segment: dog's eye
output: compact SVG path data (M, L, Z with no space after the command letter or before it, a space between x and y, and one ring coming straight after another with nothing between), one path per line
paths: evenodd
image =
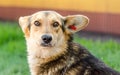
M58 22L54 22L53 25L53 27L58 27L59 25L59 23Z
M40 26L42 24L38 21L36 21L33 23L37 26Z

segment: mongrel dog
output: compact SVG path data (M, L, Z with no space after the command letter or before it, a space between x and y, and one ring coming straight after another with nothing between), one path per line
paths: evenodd
M57 13L53 11L41 11L32 15L23 17L20 17L19 22L20 25L25 35L26 40L27 44L28 60L29 65L30 69L31 75L120 75L120 73L117 72L108 67L102 62L95 57L89 52L85 48L78 44L73 42L73 39L72 34L86 27L89 21L87 17L82 15L72 15L64 17Z

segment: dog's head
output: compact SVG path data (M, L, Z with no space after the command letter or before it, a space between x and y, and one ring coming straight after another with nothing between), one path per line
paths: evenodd
M39 12L38 12L34 14L29 16L21 17L19 19L19 23L25 35L28 45L31 46L35 45L35 46L47 48L57 47L61 47L65 45L64 43L66 43L69 39L70 41L70 37L69 36L74 33L81 30L82 29L86 27L89 21L87 17L82 15L75 15L65 16L67 17L62 16L59 14L53 11L41 11Z
M54 44L59 44L59 42L63 43L64 42L70 39L66 36L69 35L81 30L82 29L86 27L89 21L87 17L82 15L72 15L64 17L57 13L53 11L41 11L39 12L38 12L34 14L29 16L21 17L19 19L19 23L22 29L25 34L26 39L34 39L32 40L37 42L35 43L37 43L41 46L46 47L51 47L56 45Z

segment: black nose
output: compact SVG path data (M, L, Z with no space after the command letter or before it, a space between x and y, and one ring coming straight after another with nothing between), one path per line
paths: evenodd
M50 43L52 39L53 38L49 35L44 35L43 34L42 39L44 43Z

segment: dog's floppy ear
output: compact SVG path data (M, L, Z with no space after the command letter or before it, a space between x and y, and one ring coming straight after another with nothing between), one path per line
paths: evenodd
M66 28L68 29L68 32L73 33L74 33L81 30L87 26L89 22L89 21L88 17L87 17L83 15L73 15L65 17L65 23L64 23Z
M30 22L30 16L23 16L25 17L20 17L19 20L19 24L22 29L22 30L27 38L28 35L29 37L29 30L30 26L29 28Z

